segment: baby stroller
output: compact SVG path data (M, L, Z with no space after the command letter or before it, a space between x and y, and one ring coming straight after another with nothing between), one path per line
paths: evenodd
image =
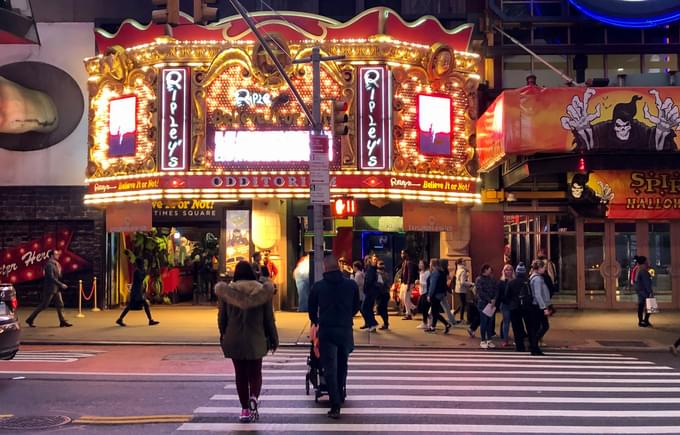
M310 354L307 358L308 373L306 373L305 384L306 394L309 395L310 391L310 385L313 387L315 395L315 402L318 403L320 398L328 393L323 370L320 360L319 345L317 334L318 327L314 325L310 328L311 342Z

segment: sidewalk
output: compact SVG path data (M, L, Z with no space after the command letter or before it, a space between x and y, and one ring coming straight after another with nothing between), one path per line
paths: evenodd
M118 309L98 312L84 311L86 318L75 318L76 310L66 310L65 316L74 326L70 328L59 328L55 311L51 308L43 312L36 321L36 328L28 328L23 321L30 313L31 307L19 309L19 315L22 320L22 344L145 344L174 345L216 345L218 340L216 320L217 309L209 306L152 306L153 317L161 322L158 326L149 327L143 312L130 312L126 318L127 327L119 327L114 323L120 313ZM589 311L561 310L551 320L551 328L545 339L549 348L607 351L665 351L680 335L680 311L664 312L651 317L654 328L641 328L637 326L636 313L627 311ZM360 317L355 318L355 342L357 346L385 347L478 349L479 340L469 338L465 327L456 326L448 336L439 331L435 334L427 334L416 327L420 321L404 321L396 316L391 316L390 331L370 333L357 329L363 323ZM305 313L277 312L276 319L281 345L308 345L308 320Z

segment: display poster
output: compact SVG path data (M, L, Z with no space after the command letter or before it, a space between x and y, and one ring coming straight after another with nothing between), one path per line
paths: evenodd
M250 223L250 210L226 210L226 270L228 275L233 275L236 264L241 260L250 261L251 256L250 243L251 238Z
M646 170L644 171L596 171L588 174L578 173L568 175L568 187L567 196L570 205L578 214L588 217L604 217L612 219L680 219L680 170Z
M0 281L15 284L43 279L44 275L44 267L47 262L52 251L58 249L63 251L59 261L64 275L75 272L80 272L88 268L89 264L86 260L69 250L73 234L68 228L46 233L40 238L8 248L0 250Z
M452 98L442 95L426 95L422 94L417 96L418 138L418 143L420 154L428 156L451 157L452 153Z
M136 139L137 123L136 119L137 103L137 96L131 95L110 100L109 105L109 134L108 153L109 157L115 157L134 156L136 152Z

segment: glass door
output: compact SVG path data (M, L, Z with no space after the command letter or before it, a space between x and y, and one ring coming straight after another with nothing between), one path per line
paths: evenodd
M669 303L673 302L672 298L673 292L673 287L671 269L671 225L668 223L648 223L648 251L647 255L655 295L659 303Z
M585 284L584 305L591 307L601 307L609 305L607 286L606 284L610 277L610 265L606 261L605 250L606 246L605 229L605 222L584 222L583 227L584 261L584 280Z
M614 238L614 258L615 256L613 286L616 304L625 303L637 303L637 296L632 278L632 271L635 265L634 257L637 255L638 245L638 237L635 222L613 222Z

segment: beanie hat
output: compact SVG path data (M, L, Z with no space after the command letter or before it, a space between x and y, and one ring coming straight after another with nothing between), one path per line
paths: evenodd
M525 263L520 262L517 266L515 270L516 274L526 274L526 268L524 264Z

